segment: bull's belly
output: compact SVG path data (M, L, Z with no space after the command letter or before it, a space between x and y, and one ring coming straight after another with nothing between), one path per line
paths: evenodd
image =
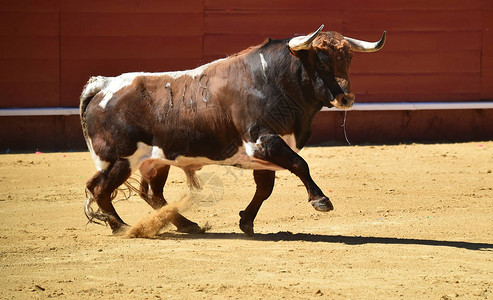
M143 163L147 169L152 168L157 168L161 165L169 165L179 167L183 169L193 169L197 170L206 165L225 165L248 169L259 170L272 170L274 171L283 170L283 168L269 162L261 160L251 156L251 150L248 145L239 147L236 153L231 157L224 160L214 160L204 157L190 157L179 155L173 160L167 159L162 149L156 146L148 145L142 142L139 142L135 153L127 158L130 164L132 171L138 170Z
M148 145L140 141L137 145L137 149L133 155L126 157L130 164L132 171L139 169L142 164L145 164L147 169L157 168L161 165L169 165L179 167L183 169L193 169L197 170L206 165L225 165L238 167L247 169L260 170L270 170L274 171L283 170L285 169L269 162L254 157L254 152L258 149L259 144L251 142L244 142L242 146L238 148L236 153L232 157L222 160L214 160L204 157L188 157L183 155L179 155L173 160L167 159L161 147ZM296 139L294 135L290 134L281 137L291 149L297 152L300 150L296 148Z

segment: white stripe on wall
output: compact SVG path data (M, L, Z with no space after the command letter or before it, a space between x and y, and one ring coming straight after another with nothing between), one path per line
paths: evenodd
M0 109L0 116L50 116L63 115L67 116L70 115L79 115L79 108L70 108L54 107L52 108L14 108Z
M399 103L355 103L351 111L385 111L408 110L446 110L469 109L493 109L493 102L403 102ZM68 108L58 107L54 107L52 108L12 108L0 109L0 116L54 116L61 115L65 116L74 115L79 115L79 108L73 107ZM323 107L321 111L339 111L339 109Z
M493 109L493 102L402 102L398 103L355 103L351 110L356 111L384 111L407 110L446 110L469 109ZM323 107L322 111L336 111L339 109Z

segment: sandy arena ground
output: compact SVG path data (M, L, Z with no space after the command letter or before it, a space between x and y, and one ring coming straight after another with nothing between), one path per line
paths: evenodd
M112 236L108 227L88 223L83 211L85 182L95 171L89 152L0 155L0 299L60 298L79 299L194 299L201 298L280 299L350 299L493 299L493 141L457 144L378 146L312 147L299 152L310 165L313 178L332 200L336 210L329 213L316 212L307 201L306 192L298 178L286 171L278 172L273 194L263 205L256 220L254 237L245 236L238 227L238 212L247 206L255 190L251 171L210 165L199 172L205 188L199 193L189 195L183 171L173 167L164 193L169 202L180 202L183 214L202 225L209 224L209 231L201 235L176 234L172 226L164 228L161 234L151 239L130 239ZM135 195L129 199L115 202L116 209L127 223L134 224L153 213L152 209Z

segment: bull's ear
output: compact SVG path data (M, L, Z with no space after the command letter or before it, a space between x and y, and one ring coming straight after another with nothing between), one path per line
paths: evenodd
M324 25L322 24L316 31L308 35L304 36L300 36L292 38L289 42L288 45L292 53L293 52L303 50L308 50L311 46L312 43L317 36L321 31L323 29Z

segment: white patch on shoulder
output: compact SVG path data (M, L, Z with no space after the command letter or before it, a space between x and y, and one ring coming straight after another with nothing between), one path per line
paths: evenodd
M259 53L260 58L262 67L262 72L263 70L262 74L265 80L267 80L267 76L266 72L267 68L267 63L262 53Z
M110 164L111 163L101 160L101 159L95 152L92 144L92 140L89 138L85 141L87 141L87 145L93 160L97 170L99 171L103 171L107 169Z

